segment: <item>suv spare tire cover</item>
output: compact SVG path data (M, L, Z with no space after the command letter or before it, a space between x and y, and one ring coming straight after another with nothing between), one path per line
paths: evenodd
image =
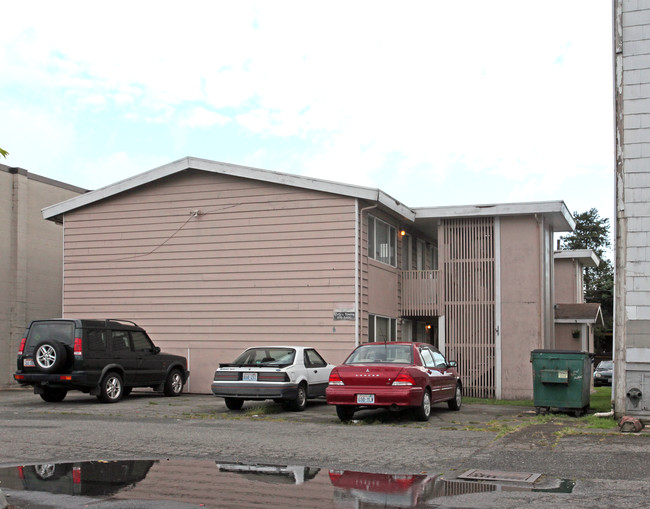
M66 347L61 342L50 340L47 340L39 342L34 351L34 358L36 367L41 371L47 373L55 372L65 366L67 355Z

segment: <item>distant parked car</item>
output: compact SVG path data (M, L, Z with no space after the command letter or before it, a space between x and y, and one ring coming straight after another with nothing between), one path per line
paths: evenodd
M257 346L246 350L230 363L222 363L215 372L211 389L215 396L225 398L225 405L232 410L241 410L244 401L272 399L295 411L305 410L308 398L324 397L330 373L334 366L327 363L315 349L301 346Z
M595 369L593 375L594 386L611 386L614 366L612 360L605 360L600 362Z
M50 319L33 321L27 329L18 351L17 368L14 378L22 386L32 386L45 402L61 402L70 390L77 390L94 395L102 402L113 403L128 395L134 387L150 387L169 396L176 396L180 394L189 376L186 357L162 353L160 348L154 345L143 328L128 320Z
M326 393L328 404L336 405L337 416L343 421L350 420L357 409L382 407L393 409L413 407L417 420L427 421L430 416L432 404L446 401L451 410L459 410L462 402L462 384L453 361L446 361L443 355L433 346L421 343L388 342L390 343L369 343L358 346L343 363L332 371Z

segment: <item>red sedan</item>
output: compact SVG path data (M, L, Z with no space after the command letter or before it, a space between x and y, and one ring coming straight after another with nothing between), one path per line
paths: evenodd
M447 401L450 410L460 410L462 398L462 385L454 362L445 360L444 356L432 345L421 343L399 342L369 343L361 345L354 350L342 365L338 366L332 370L326 392L327 404L336 405L337 414L342 421L350 420L357 409L383 407L393 409L412 407L418 420L426 421L430 418L432 404Z

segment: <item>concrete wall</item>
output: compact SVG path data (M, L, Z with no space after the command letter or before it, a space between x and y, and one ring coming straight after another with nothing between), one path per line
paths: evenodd
M530 363L530 353L533 349L545 348L545 334L550 333L545 328L544 312L548 305L545 300L549 297L545 289L544 253L543 238L543 224L538 223L532 215L518 217L502 217L500 226L501 304L501 382L503 399L519 399L532 397L532 369Z
M594 325L583 323L570 324L566 323L558 323L556 326L555 349L564 350L572 350L594 352ZM580 336L576 338L572 335L575 330L580 330Z
M615 314L615 403L617 415L630 414L650 419L650 39L650 0L616 0L614 29L616 114L616 249ZM636 405L627 396L627 392L636 387L646 396Z
M574 259L556 259L554 267L555 277L555 303L584 303L583 278L583 271L582 266L578 260Z
M0 165L0 265L0 362L0 387L6 387L12 384L17 350L26 327L31 320L35 319L61 316L62 295L62 227L42 218L41 209L76 196L85 190L33 174L21 169Z

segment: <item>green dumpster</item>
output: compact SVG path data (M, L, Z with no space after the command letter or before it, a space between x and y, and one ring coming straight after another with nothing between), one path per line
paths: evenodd
M590 401L591 377L591 353L581 351L559 350L540 350L531 351L531 360L533 371L534 404L537 413L546 412L553 408L572 413L576 416L584 414L589 407Z

